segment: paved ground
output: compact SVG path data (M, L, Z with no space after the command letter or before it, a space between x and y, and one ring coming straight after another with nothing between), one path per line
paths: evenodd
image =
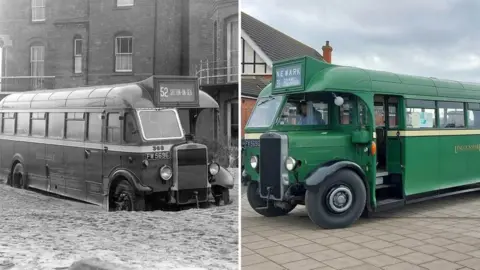
M263 270L278 269L314 269L329 270L333 269L366 270L411 270L422 269L439 270L462 269L480 269L480 192L415 204L393 212L379 214L371 219L360 219L352 228L337 230L324 230L315 226L309 219L304 207L299 207L288 216L277 218L264 218L255 213L250 207L242 190L242 270L259 269Z
M75 261L87 258L96 258L134 269L175 269L192 266L196 269L238 269L238 189L231 190L231 198L234 202L230 205L205 209L194 209L177 212L106 212L96 206L49 196L27 190L14 189L0 183L0 270L39 270L66 269Z

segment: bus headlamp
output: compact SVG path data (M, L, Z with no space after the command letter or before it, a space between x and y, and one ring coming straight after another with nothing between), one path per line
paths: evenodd
M209 172L212 176L216 176L214 175L218 174L219 170L220 170L220 166L216 163L211 163L209 166Z
M257 169L258 163L258 157L256 156L251 156L250 160L250 164L253 169Z
M285 166L288 171L293 171L297 166L297 160L293 159L295 158L289 157L285 160Z
M163 180L167 181L171 179L173 172L172 174L172 169L168 165L164 165L160 170L159 172L160 176Z

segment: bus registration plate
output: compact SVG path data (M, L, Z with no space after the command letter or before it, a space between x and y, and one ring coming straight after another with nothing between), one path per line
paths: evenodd
M148 160L155 160L170 159L170 152L168 151L161 151L163 152L148 153L145 158Z

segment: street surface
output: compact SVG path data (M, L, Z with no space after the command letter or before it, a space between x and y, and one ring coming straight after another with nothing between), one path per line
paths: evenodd
M15 189L0 183L0 269L18 270L67 269L75 261L86 258L96 258L135 269L175 269L185 267L191 267L195 269L238 269L238 185L231 193L231 198L234 202L230 205L198 210L194 209L177 212L106 212L96 206L40 194L32 191ZM236 170L230 171L236 174Z
M315 226L310 220L304 207L298 207L288 216L276 218L265 218L255 213L248 203L242 186L242 270L258 269L262 270L281 269L303 270L307 269L330 270L334 269L363 270L413 270L420 269L439 270L462 269L480 269L480 193L473 193L410 205L404 208L386 213L380 213L369 219L362 218L350 228L337 230L324 230Z

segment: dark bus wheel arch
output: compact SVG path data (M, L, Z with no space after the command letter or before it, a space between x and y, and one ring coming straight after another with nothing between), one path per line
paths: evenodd
M266 217L271 217L282 216L286 215L294 209L297 205L290 205L290 207L286 209L280 208L274 206L274 201L270 201L268 209L257 209L260 207L266 207L266 200L262 199L259 194L258 189L258 182L254 181L249 181L247 188L247 198L250 205L257 213Z
M365 173L361 167L357 164L351 161L347 160L332 160L317 167L307 174L305 181L305 186L308 191L313 192L317 192L324 182L329 178L337 173L342 170L347 170L351 171L356 174L360 178L366 189L366 195L368 199L371 193L366 177ZM367 199L366 206L366 211L372 212L372 208L369 201Z
M307 212L311 220L317 225L326 229L331 229L344 228L349 226L358 220L358 219L364 211L367 198L367 192L363 181L357 173L349 169L342 169L329 177L320 185L317 191L307 190L305 199L306 203ZM339 188L350 191L352 195L349 208L341 212L334 212L329 205L331 197L331 192L339 190Z
M11 173L9 177L10 179L10 184L12 187L16 187L24 189L27 187L27 176L23 163L19 161L15 161L12 167Z
M137 195L135 191L133 186L131 185L129 181L124 178L118 178L114 180L110 186L109 199L110 200L109 205L110 211L145 211L145 200L143 196ZM117 209L117 203L125 203L125 209Z

